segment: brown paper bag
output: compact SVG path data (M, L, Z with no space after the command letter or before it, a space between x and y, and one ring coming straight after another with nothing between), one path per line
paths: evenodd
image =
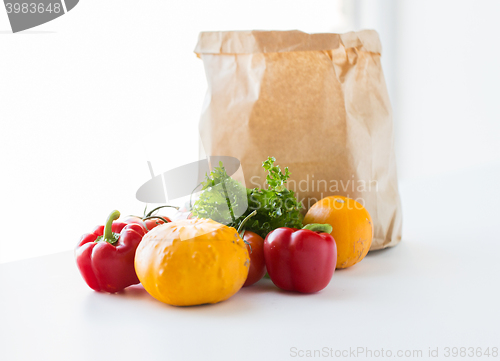
M289 167L292 174L288 186L307 209L318 200L329 195L342 195L355 199L366 207L374 220L374 237L371 250L393 246L400 241L402 219L394 155L392 113L380 61L381 45L376 31L368 30L343 34L309 34L298 31L267 31L207 32L201 33L195 51L204 63L208 84L208 89L200 121L201 138L206 155L226 155L236 157L241 161L246 187L263 187L265 176L261 163L269 156L275 156L278 164Z

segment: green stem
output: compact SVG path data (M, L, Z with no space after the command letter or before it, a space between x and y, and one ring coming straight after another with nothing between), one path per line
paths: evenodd
M174 209L179 210L179 207L175 206L167 205L162 205L164 206L160 206L154 209L147 214L146 213L144 219L145 219L152 216L153 214L153 213L162 208L170 207L171 208L176 208Z
M149 216L142 219L143 221L151 219L159 219L163 221L165 223L171 223L168 220L160 216ZM144 229L145 227L147 231L150 231L146 225L144 222ZM156 222L157 225L160 223Z
M240 234L243 230L244 232L243 227L250 218L256 215L256 210L253 211L253 212L249 214L246 218L243 219L238 228L237 231Z
M223 179L221 182L224 193L226 200L230 212L231 220L232 218L232 223L235 224L236 220L234 214L231 204L228 194L225 184L225 180Z
M160 216L149 216L147 217L146 217L142 219L143 221L151 219L156 219L154 218L162 220L165 223L171 223L168 220Z
M302 229L307 229L315 232L326 233L331 233L333 229L331 225L327 224L319 224L313 223L315 224L309 224L303 227Z
M103 236L103 240L107 242L112 244L115 243L115 239L113 235L112 228L113 221L117 220L120 216L120 212L116 210L112 211L114 212L111 212L107 219L104 230Z
M250 249L250 255L253 251L250 243L244 239L244 236L245 230L243 227L248 220L252 217L256 215L256 210L255 210L243 219L239 226L237 230L237 232L240 236L241 240L242 238L244 242Z

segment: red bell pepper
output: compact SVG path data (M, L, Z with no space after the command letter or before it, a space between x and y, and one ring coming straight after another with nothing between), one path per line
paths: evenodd
M99 226L91 233L83 235L75 250L76 262L81 274L89 287L97 291L102 291L112 293L118 292L129 286L140 282L135 272L134 263L135 253L137 248L145 233L143 228L138 224L129 224L113 221L119 218L120 214L118 211L113 211L109 216L105 226Z
M336 268L337 250L335 241L330 234L333 228L329 225L311 224L301 229L288 228L284 227L276 229L268 234L264 242L264 255L268 274L275 285L281 289L306 293L313 293L324 289L329 283Z

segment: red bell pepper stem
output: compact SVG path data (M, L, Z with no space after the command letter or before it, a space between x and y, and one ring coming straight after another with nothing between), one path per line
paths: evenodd
M316 232L322 233L326 233L330 234L331 233L333 229L331 225L329 224L309 224L305 226L301 229L307 229Z
M111 212L106 221L102 238L101 240L109 243L112 244L116 243L117 239L115 239L115 238L112 231L112 227L113 221L117 220L120 216L120 212L116 210L112 212Z

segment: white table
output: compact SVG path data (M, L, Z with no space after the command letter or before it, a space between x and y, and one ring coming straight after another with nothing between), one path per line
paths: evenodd
M283 292L274 287L269 280L262 280L254 286L243 289L227 301L214 305L184 308L172 307L158 302L148 295L141 286L131 287L121 294L112 295L93 292L82 281L70 252L0 265L1 298L0 303L0 360L182 360L274 360L307 359L307 350L326 351L321 359L349 359L348 350L360 348L392 354L392 359L412 359L397 356L397 351L422 350L422 359L428 359L429 348L439 351L439 359L461 359L445 356L447 347L500 348L500 293L499 289L500 221L500 165L402 184L401 190L404 207L404 240L395 248L371 253L358 265L335 273L331 284L319 294L305 295ZM344 357L330 357L332 351L344 351ZM371 359L361 352L356 359Z

